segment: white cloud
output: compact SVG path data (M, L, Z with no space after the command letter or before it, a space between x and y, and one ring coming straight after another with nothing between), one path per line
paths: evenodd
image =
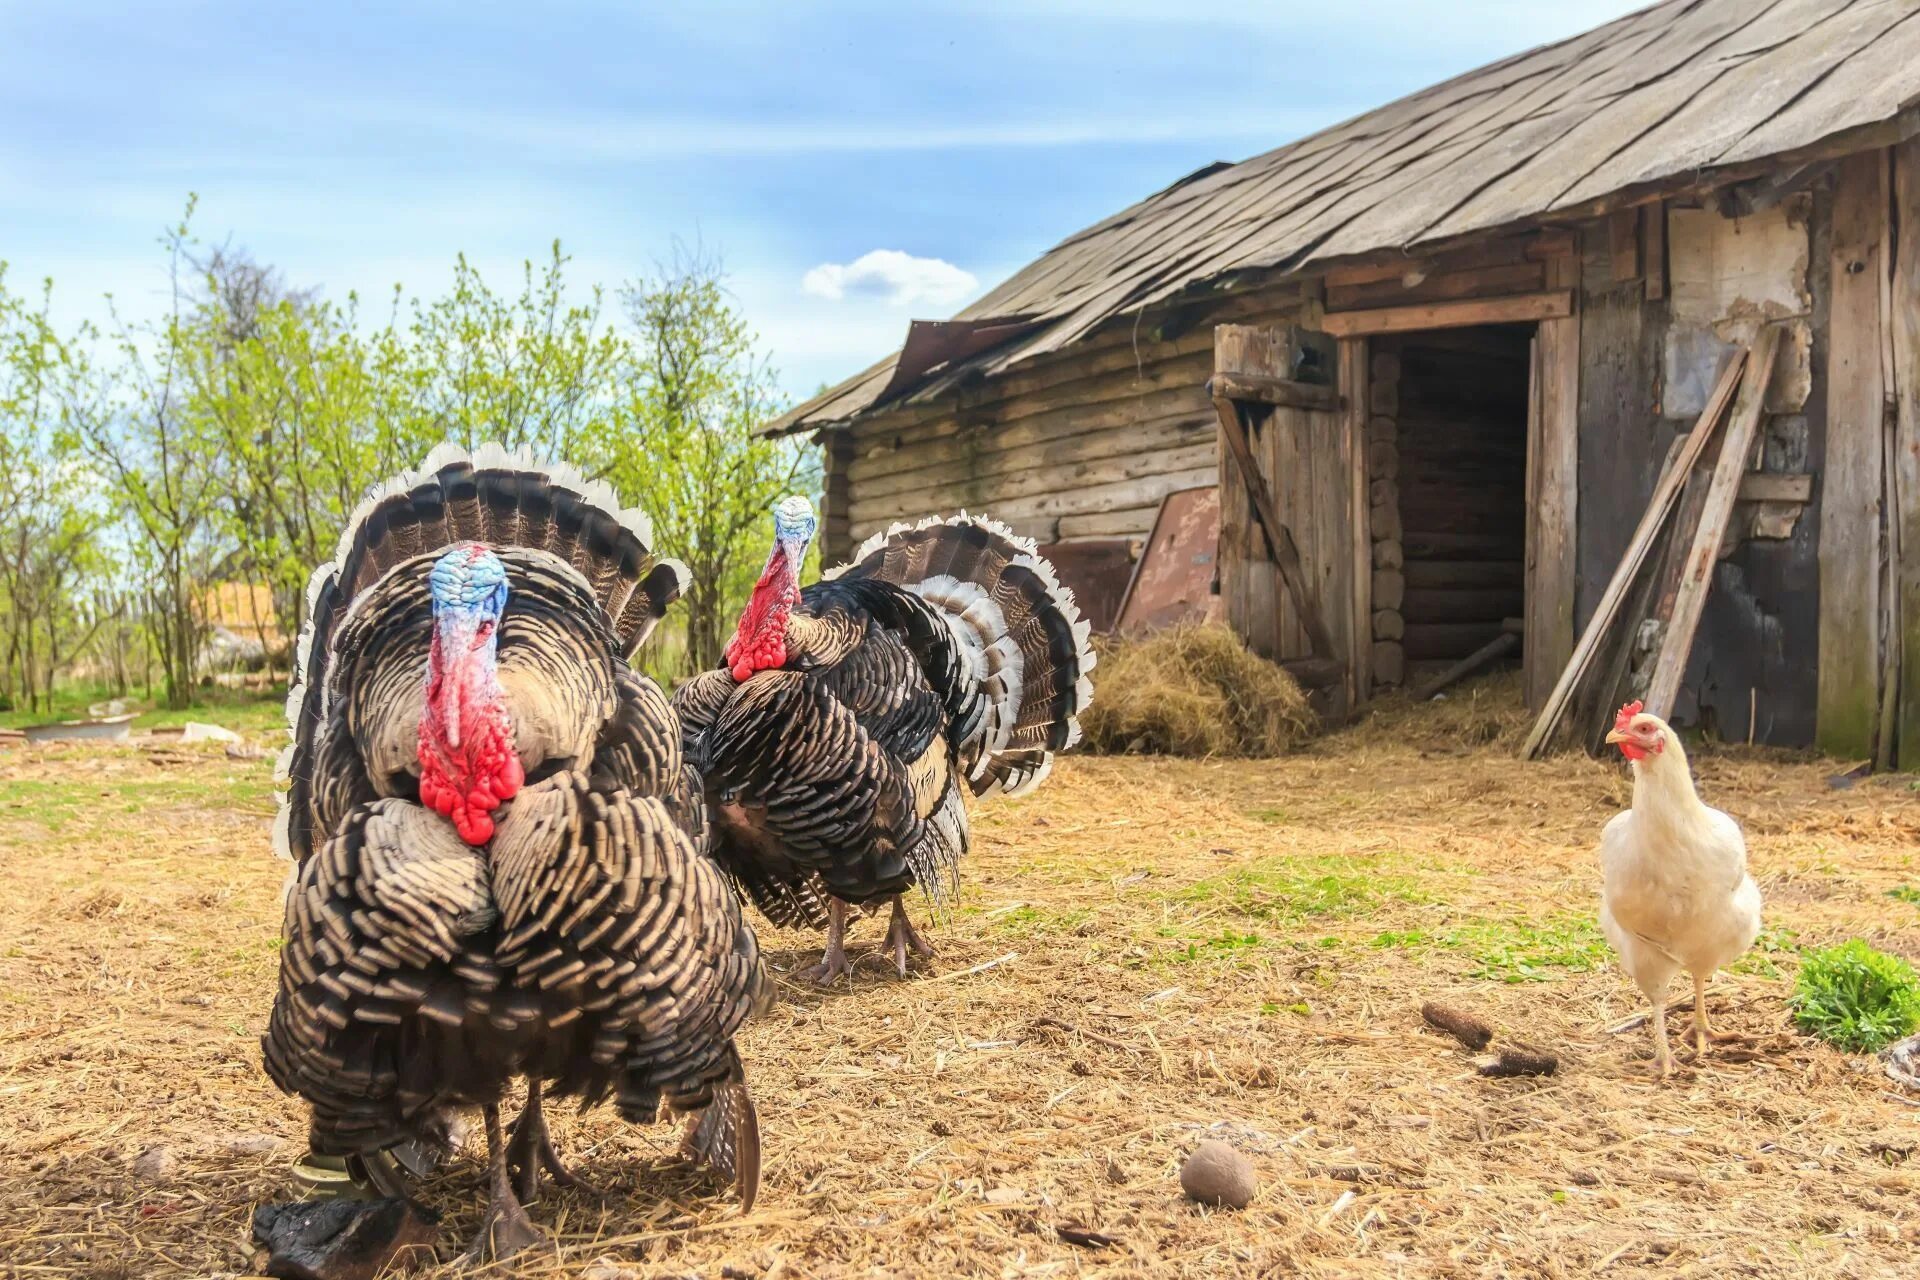
M946 306L962 301L977 290L979 282L971 273L942 259L917 257L899 250L877 248L846 264L825 263L808 270L801 281L805 293L832 301L853 297L878 299L895 306L923 303Z

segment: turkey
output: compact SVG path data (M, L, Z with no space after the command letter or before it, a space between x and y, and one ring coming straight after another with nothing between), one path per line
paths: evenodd
M849 906L892 908L884 949L904 977L910 954L933 954L908 917L901 895L916 884L939 909L951 903L969 838L964 793L1019 795L1038 785L1079 734L1076 716L1089 703L1094 659L1072 596L1032 544L991 520L964 515L896 526L861 545L851 563L801 591L797 578L817 523L805 498L786 498L775 508L773 546L720 668L693 678L675 692L689 759L703 778L713 856L773 923L828 928L825 954L806 976L825 985L851 972L844 945Z
M689 1117L685 1152L733 1179L750 1208L760 1172L757 1119L733 1036L767 989L754 935L726 878L702 855L704 807L682 753L678 722L661 690L626 664L683 586L683 566L653 556L646 516L620 507L607 487L490 447L474 454L445 446L363 503L309 589L309 619L297 648L276 846L292 860L278 990L262 1049L273 1082L309 1103L312 1154L393 1195L448 1147L460 1111L480 1107L488 1145L489 1207L474 1253L505 1256L541 1239L523 1210L544 1173L573 1185L546 1132L543 1096L576 1096L586 1108L612 1097L627 1121L652 1122L662 1108ZM517 1122L503 1134L499 1111L509 1085L522 1078L528 1092Z

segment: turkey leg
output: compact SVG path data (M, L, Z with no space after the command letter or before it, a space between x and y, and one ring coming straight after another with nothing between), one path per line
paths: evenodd
M829 915L827 944L820 964L803 971L802 976L818 985L829 986L852 971L844 951L844 941L848 912L847 904L837 898L829 898Z
M483 1109L489 1156L490 1196L487 1213L466 1257L473 1262L508 1258L543 1241L544 1237L528 1217L515 1194L507 1163L507 1145L503 1137L498 1104L487 1104Z
M557 1154L544 1118L541 1081L530 1080L526 1104L511 1129L507 1152L508 1166L516 1174L518 1196L522 1204L537 1200L540 1172L545 1171L557 1185L591 1195L598 1194L593 1187L568 1169Z
M903 978L907 975L909 950L914 955L924 958L932 957L935 953L933 947L924 940L912 926L901 895L895 895L892 901L892 913L888 933L881 949L892 956L899 975Z

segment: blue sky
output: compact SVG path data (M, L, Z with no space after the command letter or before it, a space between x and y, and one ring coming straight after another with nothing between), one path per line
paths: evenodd
M164 279L154 237L199 192L198 232L236 243L331 297L440 292L460 250L498 282L558 237L573 256L576 279L614 285L671 254L675 237L723 254L735 293L797 397L854 371L898 345L910 318L946 315L1065 236L1211 160L1244 158L1474 66L1641 8L1624 0L1346 0L1342 3L1091 0L853 3L283 5L256 1L133 5L0 2L0 254L15 285L52 275L62 318L101 317L106 290L134 314L157 307Z

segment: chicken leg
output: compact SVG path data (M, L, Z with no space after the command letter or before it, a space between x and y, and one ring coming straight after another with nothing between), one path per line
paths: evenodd
M800 975L820 986L829 986L852 971L845 953L844 944L848 912L847 904L837 898L829 898L827 944L821 961Z
M470 1262L506 1259L542 1242L546 1238L528 1217L514 1190L508 1168L507 1145L504 1139L497 1104L486 1104L483 1111L489 1156L490 1199L486 1216L466 1255Z
M507 1150L507 1161L510 1171L516 1175L518 1197L523 1204L537 1200L541 1172L547 1173L556 1185L592 1195L598 1194L594 1188L567 1168L556 1151L544 1118L541 1081L532 1078L529 1083L527 1100L520 1115L511 1128Z
M1655 1070L1657 1077L1663 1080L1670 1076L1674 1064L1667 1032L1665 999L1663 994L1653 1002L1651 1020L1655 1054Z
M1706 1005L1707 975L1694 974L1694 1039L1697 1058L1704 1058L1709 1044L1737 1042L1749 1039L1740 1033L1716 1031L1709 1023Z
M924 940L912 926L901 895L895 895L892 901L892 913L888 933L882 947L883 952L891 955L899 975L903 978L907 975L909 950L914 955L927 959L935 954L933 947Z

